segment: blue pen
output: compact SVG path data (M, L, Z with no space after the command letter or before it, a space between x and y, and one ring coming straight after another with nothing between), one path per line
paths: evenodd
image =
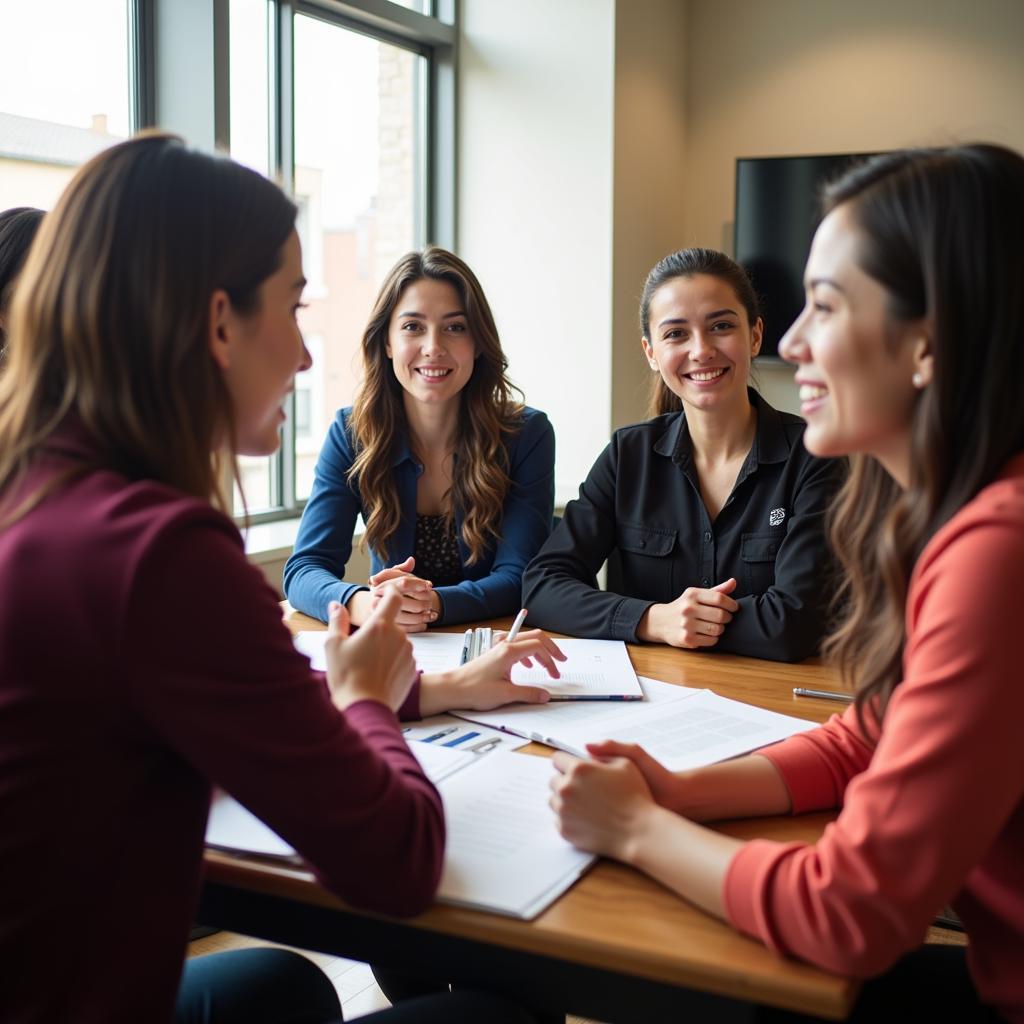
M481 734L479 732L473 731L458 737L443 744L446 747L455 747Z
M473 629L466 629L464 637L464 641L461 653L459 665L465 665L469 659L470 646L473 638Z

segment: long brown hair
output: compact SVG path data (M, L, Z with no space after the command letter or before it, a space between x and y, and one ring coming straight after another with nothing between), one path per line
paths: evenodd
M461 259L440 247L429 246L421 252L411 252L402 257L389 272L380 289L362 340L363 381L354 401L351 422L357 454L349 473L350 482L358 486L367 517L364 542L382 557L401 520L401 511L392 471L392 458L402 435L408 432L401 385L395 376L386 349L391 317L406 287L425 278L450 283L459 296L477 353L472 375L461 392L452 486L446 498L446 515L450 527L457 508L463 513L462 538L470 553L469 564L482 558L488 546L498 538L504 501L510 484L505 439L521 425L522 404L512 398L515 389L506 375L508 365L487 299L474 273Z
M747 313L749 327L753 328L761 315L758 298L746 270L728 256L718 251L699 247L692 247L672 253L662 258L647 275L640 302L639 318L642 337L650 341L650 305L654 295L666 282L678 277L691 277L702 273L717 278L731 287ZM648 407L648 418L683 409L681 400L665 383L660 374L654 373Z
M227 389L208 347L209 304L214 290L225 289L235 310L244 316L257 311L260 284L280 266L283 246L294 226L296 208L273 183L229 160L187 149L179 138L159 133L147 133L100 153L79 170L42 226L20 277L12 306L7 369L0 383L0 490L8 496L50 434L71 416L88 433L98 464L134 479L154 479L227 509L212 451L222 438L234 452L234 423ZM42 496L36 493L5 517L8 522L31 507ZM78 465L68 475L86 473L92 466Z
M974 145L947 149L903 152L876 158L846 174L826 190L825 211L846 203L861 234L858 265L888 291L888 317L896 323L926 318L933 333L933 380L918 396L911 425L909 482L904 492L872 458L853 456L851 474L837 497L830 523L830 540L846 575L837 598L843 620L825 643L825 652L857 690L858 713L870 706L879 719L902 676L905 602L913 566L934 533L994 478L1010 457L1024 448L1024 405L1019 394L1024 376L1024 267L1019 250L1024 233L1024 157L998 146Z

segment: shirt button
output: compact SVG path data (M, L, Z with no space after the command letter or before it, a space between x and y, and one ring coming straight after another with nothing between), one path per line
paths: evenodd
M706 588L710 586L711 582L709 578L705 577L701 580L702 587Z
M705 542L710 542L712 538L712 533L709 531L705 531L703 538Z

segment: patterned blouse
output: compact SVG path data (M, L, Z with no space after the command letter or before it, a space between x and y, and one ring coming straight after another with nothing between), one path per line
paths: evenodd
M414 553L417 576L431 581L435 587L455 585L464 581L464 576L454 524L447 526L445 515L417 515Z

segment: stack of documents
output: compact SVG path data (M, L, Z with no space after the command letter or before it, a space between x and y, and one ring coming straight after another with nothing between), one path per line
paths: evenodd
M428 777L438 786L446 810L447 844L438 901L526 919L534 917L562 894L593 862L595 858L574 848L558 834L547 802L552 768L550 760L500 751L480 759L472 753L416 741L410 745ZM206 837L207 845L231 851L298 861L294 849L227 794L220 793L213 802Z
M522 685L542 686L550 692L552 701L643 700L643 693L623 641L569 639L556 642L568 659L558 663L560 679L552 679L544 668L537 666L528 669L521 665L514 666L511 677L513 682ZM464 633L429 632L411 635L417 668L425 672L445 671L459 666L464 642ZM313 669L326 670L323 648L326 631L299 632L295 638L296 648L310 658Z

